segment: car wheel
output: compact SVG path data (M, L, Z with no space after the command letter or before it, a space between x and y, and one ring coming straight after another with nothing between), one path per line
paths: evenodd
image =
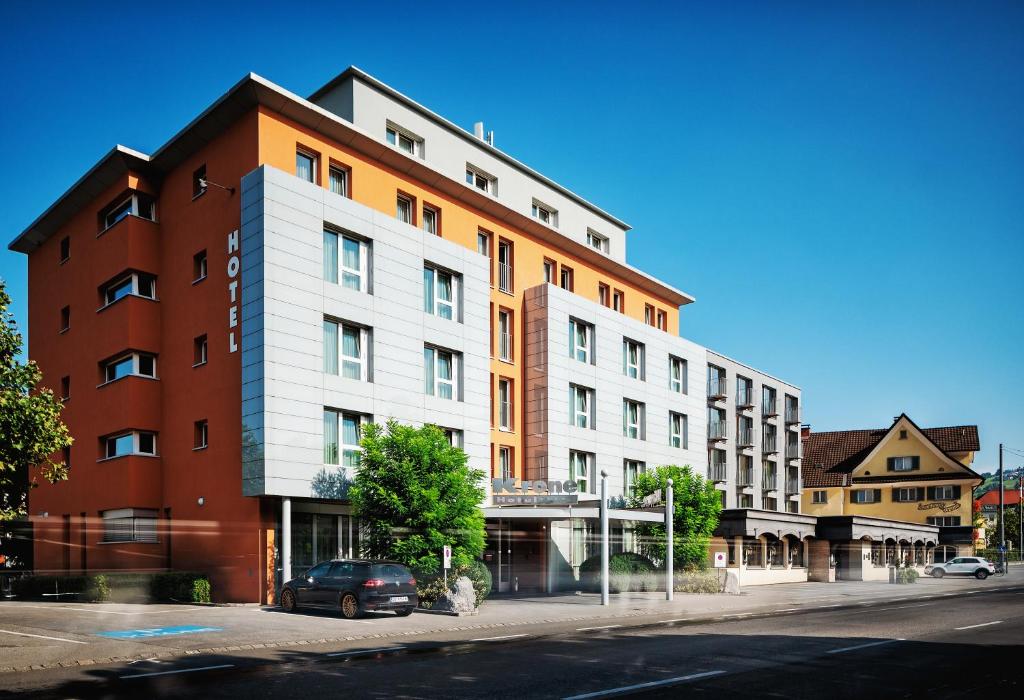
M934 569L932 572L932 576L936 578L942 578L945 572L941 569Z
M975 572L975 577L980 580L985 580L989 575L988 571L983 569L979 569L979 570Z
M357 597L351 593L346 593L342 595L340 602L340 609L342 616L346 619L354 619L362 615Z
M407 607L396 610L396 615L400 617L405 617L411 615L414 609L413 607Z
M282 594L281 601L281 607L286 612L294 612L297 608L296 602L294 594L291 590L286 589Z

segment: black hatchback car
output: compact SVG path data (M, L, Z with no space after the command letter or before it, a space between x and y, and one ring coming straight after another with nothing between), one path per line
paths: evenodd
M288 581L284 585L281 596L281 607L289 613L301 607L337 610L346 618L356 618L368 611L393 610L400 616L410 615L418 603L416 581L409 569L402 564L390 561L352 560L345 559L320 562L301 576Z

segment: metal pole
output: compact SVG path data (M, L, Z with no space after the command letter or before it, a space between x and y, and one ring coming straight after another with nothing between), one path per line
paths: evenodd
M673 570L674 558L674 537L673 533L674 519L673 490L673 481L670 477L667 481L666 494L666 510L665 514L666 522L666 601L672 601L674 596L674 574Z
M601 536L601 606L609 606L609 526L607 480L608 474L607 470L601 469L601 491L600 514Z
M1024 562L1024 466L1018 469L1018 490L1019 494L1018 507L1018 521L1019 541L1018 558L1019 562Z
M1006 557L1005 550L1006 546L1005 533L1004 493L1003 449L1003 444L1000 442L999 449L999 510L1000 528L999 543L1000 551L1000 559L1004 573L1006 570Z
M281 523L281 536L282 540L280 549L282 561L282 584L287 581L291 580L291 505L290 498L282 498Z

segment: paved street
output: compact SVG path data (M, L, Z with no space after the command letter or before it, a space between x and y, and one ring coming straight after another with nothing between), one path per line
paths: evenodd
M633 691L657 697L678 697L680 685L731 696L834 697L923 695L942 697L1000 689L1011 693L1015 668L1007 661L1024 643L1024 579L1015 573L1003 579L923 581L915 588L873 584L874 596L838 585L767 586L748 598L774 599L773 608L711 615L681 614L678 608L637 607L639 614L620 609L599 617L580 614L493 627L473 619L414 615L408 625L432 624L433 631L398 630L396 617L370 618L359 623L361 633L339 642L321 638L279 647L234 648L89 666L6 673L0 677L0 698L9 694L72 697L165 697L187 693L205 697L272 696L300 693L355 694L360 697L558 697L607 692L638 685ZM296 623L316 632L343 621L324 614L288 616L252 608L205 608L209 627L247 615L265 620L269 616L287 632ZM147 644L154 652L185 641L190 634L143 640L109 640L97 644ZM527 618L543 602L493 601L488 615L505 614L518 605ZM2 640L5 655L21 643L47 650L62 643L34 637ZM587 600L575 603L551 602L553 607L596 612ZM715 603L744 599L717 596L682 599ZM178 615L157 606L151 618L169 616L179 626ZM224 631L194 632L194 639ZM3 606L4 629L13 630ZM782 597L793 603L781 608Z

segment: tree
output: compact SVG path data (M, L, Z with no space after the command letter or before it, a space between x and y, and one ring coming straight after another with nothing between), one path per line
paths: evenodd
M4 283L0 279L0 522L13 520L26 515L28 491L37 485L38 475L52 483L66 479L69 465L53 458L72 444L72 439L60 416L63 406L49 389L38 387L43 375L34 361L23 363L18 360L22 345L22 336L18 333L16 323L9 309L11 301Z
M657 467L654 471L640 474L636 477L634 494L629 501L629 507L635 508L642 507L643 498L660 490L664 495L669 477L673 480L674 507L673 536L674 563L678 566L704 568L707 564L710 539L718 524L721 507L720 497L714 484L692 470L690 466L665 465ZM637 527L646 555L656 562L664 562L666 555L666 531L663 523L641 522Z
M1020 516L1017 504L1005 506L1005 537L1008 543L1008 549L1011 551L1018 551L1020 547ZM986 537L990 548L998 548L1001 544L999 539L1000 533L1000 517L997 511L994 523L990 528L986 528Z
M375 424L364 426L360 443L363 449L360 464L349 492L355 513L362 521L363 552L370 557L394 559L407 565L421 575L440 574L443 545L452 546L454 568L468 566L483 553L485 538L484 518L479 506L486 495L481 485L485 473L468 467L467 456L461 448L452 446L440 428L429 425L418 428L402 425L392 420L385 427Z

